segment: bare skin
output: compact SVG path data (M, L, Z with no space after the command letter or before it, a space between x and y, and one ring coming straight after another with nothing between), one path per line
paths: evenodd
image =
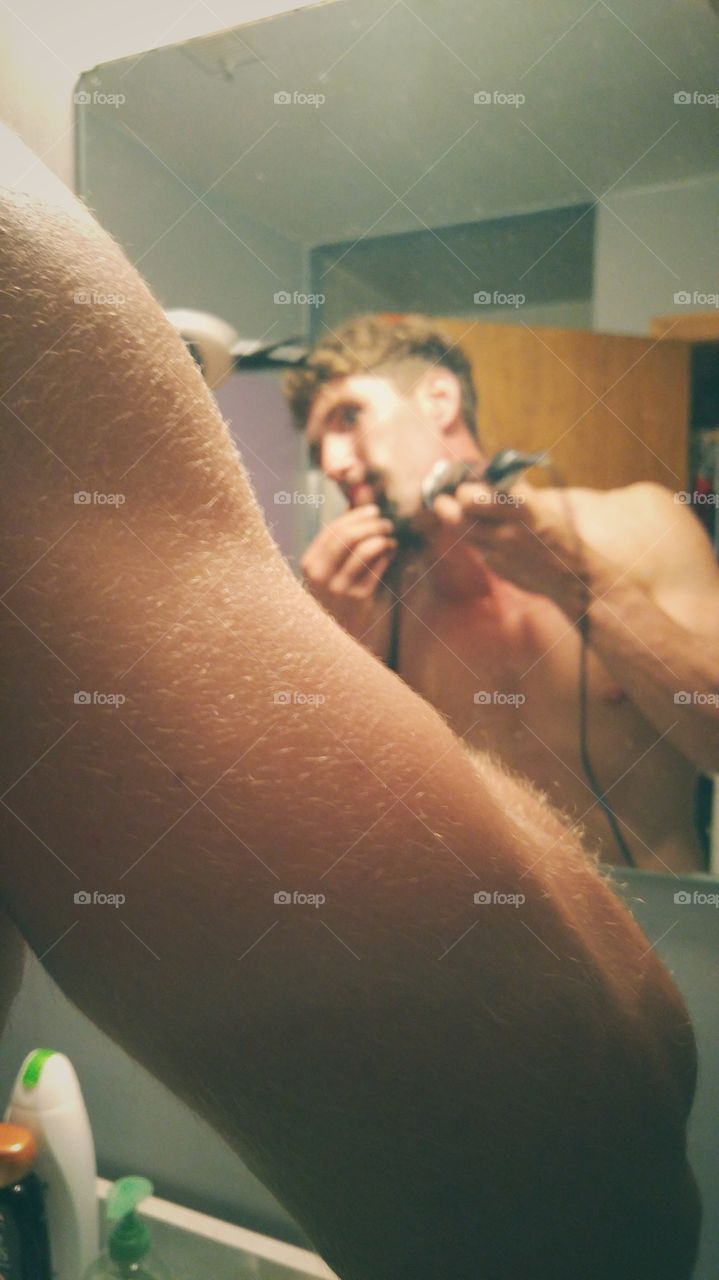
M552 806L479 752L474 762L437 713L342 631L294 580L268 535L228 433L188 354L122 253L64 193L42 205L33 194L32 156L11 146L11 176L31 198L0 195L2 461L7 490L1 535L4 751L0 883L5 909L58 985L95 1023L206 1118L295 1215L342 1280L619 1280L690 1280L701 1214L684 1142L696 1077L696 1051L686 1008L650 943ZM77 890L125 893L122 909L74 903ZM324 892L324 906L277 905L277 891ZM124 297L121 304L74 305L76 290ZM78 690L123 694L123 705L74 700ZM487 891L525 898L477 906L472 895ZM275 698L287 690L316 696L313 704ZM96 494L123 494L123 505L96 502Z
M638 484L612 491L537 489L525 483L514 487L509 503L474 483L436 501L433 517L420 517L424 546L398 551L392 525L372 502L380 488L402 515L417 509L419 480L437 456L461 457L481 470L487 461L458 417L458 403L449 384L431 400L420 384L407 399L393 390L387 378L358 375L329 382L314 402L307 433L322 455L324 467L354 505L321 533L302 559L309 589L341 624L385 662L389 658L393 608L399 643L395 670L438 709L470 747L491 750L502 763L526 776L575 822L608 863L625 861L582 767L579 728L580 618L588 615L587 746L599 791L614 810L633 863L655 871L689 872L703 867L703 854L691 813L698 771L719 768L719 574L708 539L691 513L657 485ZM428 378L447 382L453 375L434 369ZM420 443L415 464L408 425ZM681 691L691 691L691 704L674 702Z

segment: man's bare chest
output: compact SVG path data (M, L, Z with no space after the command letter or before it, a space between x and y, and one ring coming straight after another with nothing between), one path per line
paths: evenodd
M489 580L487 592L469 600L449 600L436 595L421 583L403 594L396 622L398 671L405 680L448 717L455 730L480 745L484 739L491 739L498 751L506 741L509 755L516 754L512 744L532 730L545 736L556 746L575 744L579 693L581 642L579 633L558 607L546 598L525 592L501 579ZM624 719L631 709L624 695L591 649L587 654L587 692L590 702L605 709L611 719Z

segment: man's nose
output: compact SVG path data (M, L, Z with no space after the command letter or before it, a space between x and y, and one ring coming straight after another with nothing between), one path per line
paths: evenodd
M355 444L345 435L326 435L322 441L321 462L322 469L328 477L339 483L346 479L351 473L361 469L361 464Z

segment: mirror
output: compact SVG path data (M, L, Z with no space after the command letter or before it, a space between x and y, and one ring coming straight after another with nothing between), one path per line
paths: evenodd
M692 541L685 505L714 540L719 479L719 278L716 233L719 18L709 3L632 0L618 12L603 0L530 3L339 0L96 68L78 84L79 189L106 228L118 238L165 308L194 308L230 323L241 340L261 346L292 338L327 344L352 316L430 316L467 360L479 399L477 444L470 428L452 438L462 458L486 461L502 448L550 454L552 471L532 470L524 483L550 487L565 514L567 493L589 494L583 509L603 555L617 566L604 612L597 605L583 646L581 620L538 589L530 549L521 581L489 579L482 599L460 600L459 577L427 587L428 564L410 544L379 575L386 606L361 636L446 715L471 747L489 747L575 817L608 862L667 875L704 875L715 869L711 815L718 693L691 685L688 645L707 651L711 635L697 623L711 591L709 543ZM309 467L305 440L293 425L276 369L234 374L217 393L276 538L295 568L323 528L346 515L346 490ZM411 441L400 459L376 432L367 436L385 450L384 488L361 488L357 506L379 497L396 517L405 480L437 460ZM351 393L373 395L388 384L350 361ZM656 490L630 490L641 481L663 486L674 505L659 529ZM331 415L316 422L315 455L333 429ZM449 383L440 379L427 406L439 415ZM636 595L613 591L626 572ZM353 412L380 412L377 401Z

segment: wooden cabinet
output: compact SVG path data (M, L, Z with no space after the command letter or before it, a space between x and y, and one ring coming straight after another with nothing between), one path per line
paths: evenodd
M644 480L657 481L673 491L687 489L691 351L689 342L607 335L575 330L492 324L453 317L440 320L470 358L479 397L479 429L484 450L490 454L504 447L549 451L563 483L605 489ZM532 481L540 484L539 473L532 473Z

